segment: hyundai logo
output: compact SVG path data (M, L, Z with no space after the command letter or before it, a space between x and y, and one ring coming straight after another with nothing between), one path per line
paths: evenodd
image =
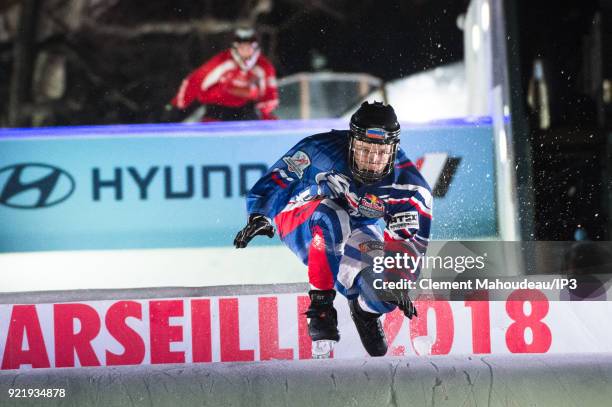
M47 164L30 163L8 166L0 169L0 204L13 208L26 209L35 209L49 207L60 203L68 199L75 189L75 182L72 176L64 170Z

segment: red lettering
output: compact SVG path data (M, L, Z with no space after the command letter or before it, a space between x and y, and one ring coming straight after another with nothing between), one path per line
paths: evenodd
M405 354L405 347L401 345L399 346L393 346L393 343L397 337L402 326L405 318L403 313L400 309L396 309L389 313L385 314L383 325L384 330L388 341L389 347L388 355L397 356L401 356Z
M100 363L90 342L99 334L100 330L101 322L96 310L90 306L85 304L54 304L54 327L56 367L75 367L75 352L79 359L81 366L100 366ZM74 319L79 321L81 330L77 333L74 332Z
M220 336L221 348L221 361L254 361L254 350L244 350L240 349L239 315L238 306L238 299L232 298L230 299L219 299Z
M428 332L427 329L428 311L430 308L434 310L436 322L436 339L431 348L431 354L448 354L452 346L454 335L454 324L451 307L448 301L438 300L430 297L424 296L419 298L415 301L415 305L418 311L418 317L411 320L410 327L410 335L413 342L416 337L427 336Z
M182 326L169 325L169 321L170 317L179 317L183 316L183 300L168 300L164 301L149 301L150 325L151 364L178 363L185 363L185 355L183 351L170 351L170 343L175 342L179 342L183 340L183 330Z
M299 359L312 359L312 342L308 332L307 318L304 315L310 304L310 299L306 296L298 296L297 298L298 316L297 314L298 326L298 347Z
M145 355L145 345L143 340L138 333L128 326L126 322L128 317L133 317L142 320L142 304L132 301L119 301L109 308L105 318L105 325L109 333L121 344L124 349L123 354L116 354L107 350L106 353L106 365L133 365L142 363Z
M279 348L278 309L277 302L277 298L273 297L258 298L259 308L259 329L260 351L260 360L283 359L293 359L293 349L287 348L283 349Z
M212 344L211 323L210 300L208 299L191 300L191 314L192 336L192 342L193 362L212 362Z
M487 354L491 353L490 322L490 314L488 298L488 293L485 291L476 291L466 297L465 306L471 308L472 330L472 338L473 352L476 354Z
M34 368L49 368L50 364L35 305L14 305L12 310L10 323L8 329L6 344L1 369L17 369L22 365L30 365ZM22 349L24 336L27 338L28 350Z
M506 343L510 352L515 353L544 353L548 351L551 345L552 339L552 335L549 327L541 321L547 314L549 309L549 304L548 300L544 294L537 290L516 290L508 296L506 304L506 311L509 317L515 321L508 328L506 335ZM532 334L532 339L531 344L528 344L525 338L525 333L526 329L530 329ZM531 306L531 311L529 315L524 314L524 306L525 302L529 302Z

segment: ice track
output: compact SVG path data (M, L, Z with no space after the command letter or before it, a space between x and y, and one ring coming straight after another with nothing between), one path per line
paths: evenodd
M581 354L574 355L436 356L371 359L279 361L248 363L225 363L62 369L39 369L27 371L0 371L0 405L33 406L37 405L78 406L323 406L493 406L503 405L520 406L532 405L555 406L608 406L612 397L612 354ZM8 398L8 388L66 388L66 397L53 399Z

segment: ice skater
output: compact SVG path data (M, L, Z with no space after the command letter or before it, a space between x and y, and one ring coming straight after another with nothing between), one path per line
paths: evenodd
M340 337L337 325L337 314L333 304L337 290L348 299L351 315L366 351L373 356L384 356L387 351L387 342L379 317L399 307L409 319L418 314L408 294L384 296L372 287L371 280L364 275L364 259L377 253L384 253L386 247L400 243L403 251L415 256L424 255L428 244L432 217L432 197L430 188L414 164L399 146L400 126L393 108L380 102L364 102L350 119L350 130L336 131L313 135L302 140L287 153L256 183L247 196L248 223L236 236L234 243L237 248L243 248L257 235L275 236L273 221L284 244L297 255L308 268L310 306L307 311L309 334L313 342L313 356L327 355ZM418 271L412 270L411 278L418 278Z

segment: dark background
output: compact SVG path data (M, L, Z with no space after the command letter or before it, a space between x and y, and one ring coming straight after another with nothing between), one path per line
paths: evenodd
M289 0L251 1L190 1L154 2L142 0L61 1L53 0L23 0L6 3L1 10L6 27L12 15L11 35L0 44L0 74L3 79L0 88L0 99L11 100L9 82L21 80L14 75L16 42L20 40L31 61L19 69L25 82L33 82L24 77L36 74L36 60L44 52L65 57L66 89L60 99L48 100L37 95L37 88L21 90L20 100L17 117L9 112L8 103L0 109L0 126L67 125L158 122L164 106L175 93L183 77L211 56L229 46L233 29L250 21L259 28L263 51L273 61L280 77L303 71L311 71L313 55L325 57L326 69L338 72L366 72L386 80L399 78L443 64L463 59L462 33L457 26L457 17L467 9L467 2L452 0L354 1L293 1ZM16 34L25 24L13 16L17 10L29 8L34 22L31 33L20 38ZM70 13L75 13L75 4L85 4L76 21L71 21Z

